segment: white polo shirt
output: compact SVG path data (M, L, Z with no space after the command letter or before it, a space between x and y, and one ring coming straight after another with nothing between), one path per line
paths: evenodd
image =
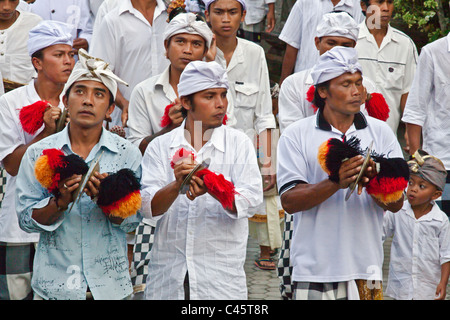
M413 80L417 62L417 49L412 39L402 32L390 26L385 37L380 47L378 47L377 43L364 22L360 24L360 29L357 43L355 47L358 53L358 59L363 69L363 74L369 75L385 98L390 108L390 114L387 123L396 134L401 117L400 102L402 95L409 92Z
M448 143L450 140L450 133L448 126L450 119L449 107L450 101L450 33L447 36L427 45L422 48L414 80L406 104L402 121L406 123L410 123L422 126L423 142L423 149L437 157L442 161L446 169L450 171L450 155L448 151Z
M284 80L279 92L278 105L279 109L278 116L280 130L281 134L287 126L298 120L315 114L316 110L313 106L307 99L307 93L311 86L313 86L313 80L311 76L311 69L310 69L300 71L289 76ZM375 84L367 77L363 77L363 85L369 93L377 92ZM361 110L364 114L368 114L365 108L365 104L362 104Z
M0 145L0 159L1 161L18 147L28 143L43 130L44 125L33 135L24 132L20 124L19 115L21 108L37 101L41 100L35 89L34 80L30 84L16 89L9 92L0 97L0 126L1 130ZM28 233L20 229L17 218L15 200L16 180L16 176L11 176L7 173L7 179L6 190L0 211L0 241L5 242L18 243L37 242L40 236L36 233ZM59 107L63 108L62 98Z
M386 294L398 300L431 300L435 298L436 289L441 277L441 264L450 261L450 224L447 215L433 202L432 210L417 220L409 202L405 201L402 209L398 212L394 213L387 211L384 218L384 226L383 239L393 236L390 255L389 274Z
M8 28L4 30L0 30L0 69L2 77L19 83L26 84L36 75L34 68L31 62L31 58L29 54L27 44L29 37L29 31L39 23L43 19L37 15L30 12L20 11L20 14L16 21Z
M162 0L157 0L157 5L155 9L152 25L149 23L142 13L132 6L131 0L124 0L114 9L109 12L105 15L101 24L94 34L89 52L94 56L102 59L108 62L114 73L129 84L129 86L119 84L118 88L123 95L125 99L129 100L133 89L136 85L152 76L160 74L169 64L169 60L165 57L164 38L164 32L167 25L167 14L165 5ZM119 108L116 108L112 116L114 121L112 125L117 124L121 125L121 112Z
M268 10L267 5L273 3L275 3L275 0L247 0L245 1L246 5L247 9L246 8L245 24L248 25L256 24L262 21L266 15Z
M313 67L319 58L319 54L314 43L314 39L316 35L316 29L318 25L322 20L324 14L334 11L347 11L354 19L358 24L364 20L360 4L360 0L342 0L334 7L331 0L297 0L291 10L284 26L278 38L291 46L299 50L297 56L294 72L296 72Z
M325 201L310 210L294 213L294 229L289 257L294 265L292 277L293 281L316 282L337 282L355 279L365 279L382 280L383 251L381 238L382 234L383 211L365 191L361 195L353 194L348 201L344 201L347 190L341 189ZM280 195L301 182L315 184L329 178L318 162L317 156L320 145L330 138L342 139L344 133L334 128L323 118L322 111L318 110L317 115L302 119L290 125L280 137L277 157L278 161L277 180ZM391 157L402 157L402 151L394 134L383 121L357 113L353 124L345 134L347 140L356 135L361 141L361 148L366 149L373 140L373 151Z

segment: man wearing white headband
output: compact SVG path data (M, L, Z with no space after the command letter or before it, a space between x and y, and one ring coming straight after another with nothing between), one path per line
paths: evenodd
M146 150L142 161L142 211L145 217L157 220L154 245L150 253L149 274L145 291L147 299L228 299L239 300L247 298L246 279L244 269L248 231L248 218L253 215L252 210L262 202L262 183L252 142L244 133L222 124L226 114L228 82L225 70L215 62L194 61L188 64L181 75L178 90L182 106L187 110L187 116L181 125L170 132L152 140ZM207 179L194 175L188 183L188 190L181 189L184 180L197 164L203 163L214 177L222 177L229 182L218 185L221 189L225 184L234 186L234 195L230 206L222 205L212 189L207 188ZM175 157L181 153L189 157L177 161Z
M115 102L117 107L112 115L111 126L117 125L122 126L126 129L128 118L128 110L131 94L136 85L143 81L164 71L170 61L164 56L164 31L168 24L167 20L168 16L164 0L123 0L118 2L114 9L104 16L101 22L94 31L89 53L108 62L114 73L127 82L129 86L120 85Z
M108 67L106 63L88 55L84 49L80 49L78 62L68 81L63 100L70 116L70 122L63 130L31 146L24 155L17 178L16 204L20 227L27 232L40 232L40 237L34 261L35 271L32 281L32 287L35 293L35 299L84 300L88 298L117 300L129 297L132 293L132 289L127 254L126 235L134 230L142 219L139 213L131 212L122 218L110 215L97 202L103 179L123 169L129 169L137 179L141 177L141 155L137 147L117 135L106 130L103 126L104 118L114 110L114 95L117 90L117 81L121 81ZM58 193L50 192L39 183L36 174L38 168L35 164L45 150L57 148L66 155L78 155L93 171L91 176L87 173L85 185L83 175L74 174L57 182ZM79 198L76 191L79 187L82 188ZM68 279L68 273L73 275L72 281ZM98 162L98 169L93 166Z
M358 155L347 160L340 165L338 182L331 180L318 161L319 147L331 138L346 142L354 138L359 139L361 149L366 150L373 141L373 152L391 157L403 157L401 149L395 136L385 122L371 117L366 117L359 111L364 95L361 70L355 48L335 47L321 55L311 73L319 108L316 115L302 119L292 124L285 130L280 138L278 148L278 166L277 175L280 197L284 209L294 216L294 231L290 251L293 268L292 279L294 283L293 299L368 299L368 296L360 296L357 289L368 289L367 279L382 281L383 248L381 243L383 214L385 209L395 212L399 210L403 203L403 198L395 202L384 204L366 192L362 192L362 188L376 171L372 160L363 174L363 178L357 186L358 190L346 200L349 185L355 181L364 161L363 156ZM382 297L382 290L379 282L376 287L370 291L374 299Z
M31 292L30 281L33 269L29 267L34 255L34 246L39 238L38 233L27 233L20 229L17 219L15 200L16 186L16 176L24 153L32 144L56 132L56 121L60 116L63 106L61 95L65 83L68 79L74 65L72 49L72 39L70 33L71 28L67 25L46 21L42 21L29 31L28 44L29 58L37 72L37 77L28 84L13 90L0 97L0 122L2 133L0 140L0 159L7 173L7 183L0 213L0 243L14 244L14 247L6 246L4 261L14 261L8 258L11 254L10 250L14 249L18 258L15 261L22 261L14 266L15 270L20 270L14 275L7 275L9 280L8 286L2 287L0 299L25 299ZM27 133L23 128L19 116L23 107L31 105L40 100L48 101L49 107L41 118L42 126L32 133ZM7 264L6 269L10 269Z
M292 123L298 120L315 114L316 109L307 98L307 93L313 84L311 73L312 67L290 75L284 80L279 92L279 115L280 131L283 132L286 127ZM321 55L335 46L355 47L359 30L358 25L354 19L346 12L333 12L325 14L316 31L315 44L320 56ZM363 79L364 85L369 93L376 90L374 83L365 76ZM363 107L362 112L366 112Z
M181 105L179 101L177 87L181 73L189 62L203 59L209 50L213 35L208 25L193 13L179 13L169 22L164 33L164 44L166 51L166 55L170 62L163 72L153 76L136 85L131 94L130 100L128 125L129 131L128 140L135 144L144 153L150 141L158 136L166 133L179 126L184 119L181 110ZM133 261L131 269L133 284L136 292L142 292L145 287L147 273L146 270L148 262L147 258L152 242L143 244L142 239L150 239L156 225L148 219L144 219L137 229L135 239ZM170 108L168 115L170 123L162 123L166 108Z

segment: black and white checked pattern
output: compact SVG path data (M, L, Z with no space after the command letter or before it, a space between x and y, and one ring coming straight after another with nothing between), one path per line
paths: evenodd
M293 291L292 274L293 267L290 261L290 247L292 238L293 228L293 215L285 212L285 220L283 236L282 245L280 249L280 253L278 262L277 267L277 272L280 282L280 289L281 295L284 300L288 300L292 299L293 295Z
M293 299L298 300L348 300L347 286L346 282L323 283L301 282L294 282L293 287L294 288Z
M2 200L3 200L6 189L6 184L7 180L6 175L6 170L2 167L0 167L0 207L1 209Z
M136 293L144 290L148 273L148 266L150 258L150 253L154 240L154 234L156 228L144 223L142 221L136 230L135 237L135 243L133 249L133 258L131 266L131 278L133 287Z

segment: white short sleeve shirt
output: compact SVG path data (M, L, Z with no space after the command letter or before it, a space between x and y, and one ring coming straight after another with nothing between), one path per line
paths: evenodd
M0 97L0 128L1 132L0 145L0 159L1 161L18 147L28 143L43 130L44 125L33 135L24 132L20 124L19 115L21 108L37 101L41 100L34 87L34 81L29 84L11 91ZM16 243L36 242L40 239L38 233L28 233L20 229L17 218L15 200L16 180L16 176L11 176L7 173L7 179L6 190L0 211L0 241ZM59 108L63 108L62 101Z
M377 87L383 95L390 109L389 117L386 122L396 134L401 117L400 102L402 95L408 93L410 90L417 64L417 49L412 39L402 32L390 26L384 39L380 47L378 47L377 43L364 22L360 24L360 30L357 43L355 47L358 53L358 59L363 69L363 74L367 74L375 82Z
M294 219L294 228L290 253L290 258L294 266L292 277L293 281L320 282L338 282L356 279L365 279L382 280L382 272L383 252L381 239L382 235L383 211L365 191L360 195L354 194L345 202L346 190L340 190L317 206L302 212L292 212ZM329 178L317 160L319 146L330 138L342 139L344 134L330 125L323 117L320 109L315 115L300 120L292 124L284 131L279 140L277 157L278 161L277 180L280 195L299 183L315 184ZM361 141L361 148L366 149L373 140L373 150L389 157L402 157L402 152L395 136L386 123L358 112L353 124L345 134L346 140L356 135Z

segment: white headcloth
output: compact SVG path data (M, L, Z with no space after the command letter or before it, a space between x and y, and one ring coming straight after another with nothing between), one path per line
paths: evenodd
M102 83L110 90L113 95L114 99L116 98L118 82L127 86L129 85L113 73L109 67L108 63L98 58L93 57L87 54L87 52L83 49L79 49L78 54L79 59L76 64L66 84L65 83L64 93L69 89L72 84L78 81L91 80L97 81Z
M215 61L208 62L200 61L192 61L186 66L181 75L178 85L178 93L180 97L185 96L208 89L215 88L229 88L226 70Z
M338 46L337 45L320 56L318 61L311 71L311 75L314 85L322 83L340 76L345 73L349 73L362 72L362 68L358 61L357 51L353 48Z
M164 41L175 35L184 33L191 34L195 34L200 36L205 39L208 48L210 47L213 36L212 32L208 25L203 21L196 21L197 17L195 14L188 12L190 13L181 13L175 16L166 27L164 34Z
M73 45L73 38L72 34L73 26L59 21L43 20L29 31L28 47L28 51L30 56L36 52L40 50L48 47L52 45L61 44Z
M210 4L216 1L217 0L201 0L203 1L205 5L205 9L208 10L209 10L209 8ZM246 4L245 0L235 0L242 4L243 10L246 10Z
M336 36L348 38L356 42L358 38L359 31L359 27L355 20L346 12L332 12L324 15L322 19L317 28L317 32L316 36L320 38L324 36Z

